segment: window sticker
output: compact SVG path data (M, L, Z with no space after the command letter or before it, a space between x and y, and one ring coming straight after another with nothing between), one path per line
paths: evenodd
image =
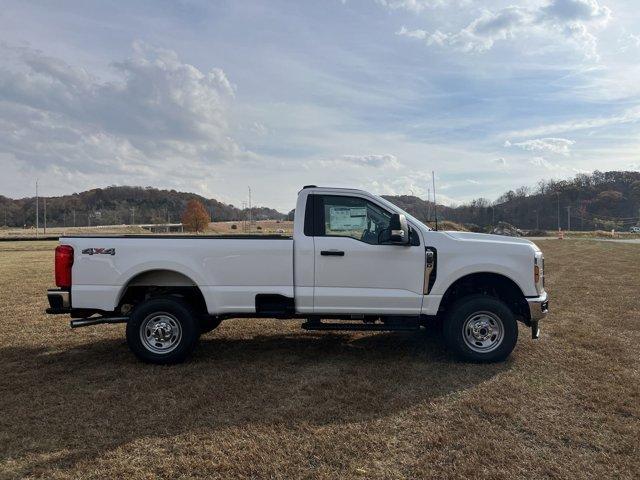
M366 223L366 207L330 207L329 214L329 229L334 231L364 230Z

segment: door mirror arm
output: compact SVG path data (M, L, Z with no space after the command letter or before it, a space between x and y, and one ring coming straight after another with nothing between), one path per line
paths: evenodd
M400 245L410 245L410 230L405 215L394 213L391 217L389 226L383 233L383 240L381 243L385 244Z

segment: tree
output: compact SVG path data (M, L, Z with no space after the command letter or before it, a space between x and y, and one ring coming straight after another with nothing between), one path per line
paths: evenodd
M183 227L190 231L200 232L205 230L211 220L207 210L203 203L194 199L188 202L182 216Z

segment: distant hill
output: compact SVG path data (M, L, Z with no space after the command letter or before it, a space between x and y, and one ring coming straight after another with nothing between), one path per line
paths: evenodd
M492 224L502 221L523 229L553 230L557 228L559 219L561 228L567 229L569 216L572 229L628 229L629 225L640 225L640 171L617 171L603 172L595 171L592 175L580 174L569 180L546 180L539 182L535 188L521 187L507 192L493 202L481 197L458 207L438 206L438 219L457 223L472 231L488 231ZM191 199L198 199L206 205L214 221L236 221L248 218L248 211L191 193L138 187L115 186L62 196L46 198L48 226L73 226L74 211L76 226L117 224L179 222L186 203ZM35 225L35 198L27 198L15 200L0 196L0 224L4 223L5 213L8 226ZM434 204L411 195L383 196L419 219L433 225ZM281 220L293 218L294 212L282 213L267 207L253 207L252 218ZM39 207L43 208L44 198Z
M58 197L40 197L40 222L44 221L43 208L46 200L47 226L73 226L75 221L75 226L101 225L179 222L187 202L192 199L200 200L208 209L213 221L230 221L248 218L248 209L242 209L191 193L180 192L173 190L164 190L148 187L111 186ZM4 224L5 212L8 225L18 227L25 225L35 225L35 197L13 200L0 195L0 224ZM252 212L253 219L284 219L287 215L270 208L262 207L253 207Z
M418 219L433 226L435 218L434 202L424 200L418 197L410 195L399 195L395 196L387 195L383 195L383 197L395 205L396 205ZM449 207L438 204L437 209L438 219L445 219L449 217L449 213L452 209Z
M640 172L630 171L616 171L602 172L596 171L591 174L579 174L568 180L544 180L539 182L535 188L521 187L507 192L493 202L480 198L455 208L438 205L438 218L465 225L469 230L484 231L491 225L501 221L507 222L523 229L555 230L560 222L561 229L567 229L570 218L571 229L576 230L610 229L625 230L632 225L640 225ZM433 218L433 203L413 196L385 196L385 198L423 221Z

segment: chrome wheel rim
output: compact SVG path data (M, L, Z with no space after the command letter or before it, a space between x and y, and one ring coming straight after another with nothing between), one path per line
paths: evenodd
M174 315L166 312L159 312L150 315L144 319L140 326L140 338L144 347L151 352L158 354L166 354L171 352L176 349L180 342L182 335L182 328L180 323Z
M479 353L487 353L492 351L499 347L504 338L504 326L502 320L498 316L491 312L482 311L473 313L464 321L462 331L465 344L472 350Z

